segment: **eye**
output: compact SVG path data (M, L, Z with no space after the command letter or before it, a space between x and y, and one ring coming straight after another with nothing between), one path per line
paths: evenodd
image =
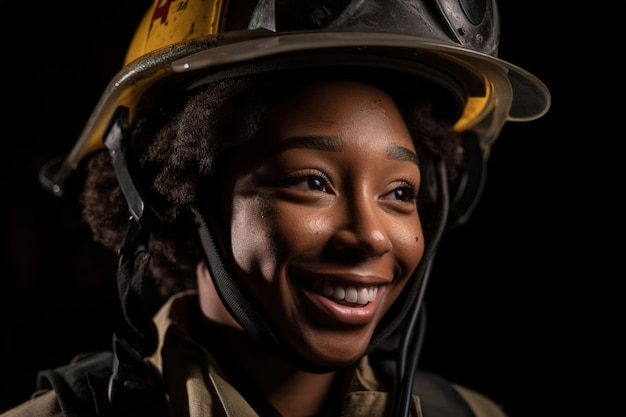
M415 196L415 192L414 194L412 187L401 187L403 188L398 188L394 191L394 195L396 199L404 201L409 201L414 200Z
M415 202L417 198L417 190L415 185L411 183L403 181L403 182L384 197L405 202Z
M325 182L322 178L318 177L310 177L303 180L302 181L305 185L306 186L312 190L319 191L324 191L325 187Z
M301 188L307 190L318 192L331 192L329 185L330 181L326 175L318 171L313 171L309 172L297 173L282 181L282 186Z

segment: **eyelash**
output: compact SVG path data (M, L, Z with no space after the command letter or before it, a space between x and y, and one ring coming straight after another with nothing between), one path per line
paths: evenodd
M282 186L293 186L305 180L307 181L307 185L312 191L321 192L327 191L327 186L330 182L330 178L320 171L314 171L310 172L303 172L294 174L288 178L284 179L280 184ZM395 188L391 191L398 200L410 202L417 200L417 188L413 181L406 179L400 179L399 182L403 184ZM311 186L311 181L320 181L320 187ZM405 197L398 197L396 193L400 190L406 193Z
M308 184L306 185L310 185L310 182L316 180L320 181L320 185L325 189L327 184L330 183L330 178L320 171L313 170L308 172L301 172L294 174L280 182L280 186L292 186L297 184L303 181L303 180L307 180ZM314 191L323 191L325 190L320 190L313 187L309 187Z
M403 185L394 189L394 193L399 190L403 190L407 191L407 195L403 198L399 198L400 200L405 201L416 201L418 194L416 185L414 182L407 179L401 179L400 181Z

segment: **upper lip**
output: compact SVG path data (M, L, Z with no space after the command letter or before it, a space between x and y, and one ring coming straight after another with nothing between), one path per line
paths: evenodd
M391 278L386 278L380 275L364 273L344 272L316 272L308 271L304 272L299 270L297 271L290 271L289 276L297 280L312 281L330 281L343 284L357 286L373 286L389 284L392 280Z

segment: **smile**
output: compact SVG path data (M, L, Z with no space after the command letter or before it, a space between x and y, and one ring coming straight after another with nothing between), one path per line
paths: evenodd
M330 301L336 305L342 305L348 307L364 307L369 305L376 300L382 284L369 284L344 281L315 277L307 277L300 275L293 274L289 276L301 286L318 295Z
M317 317L334 327L339 323L346 325L364 325L372 322L377 313L381 297L388 283L381 276L368 276L352 274L335 274L297 275L292 272L290 279L304 290L306 297L316 309L306 309L309 314L316 311L322 314ZM333 321L326 322L329 318Z
M332 283L329 281L324 281L321 291L322 294L327 297L331 297L336 300L356 304L363 305L367 304L375 299L378 291L378 286L360 286L358 287L336 283Z

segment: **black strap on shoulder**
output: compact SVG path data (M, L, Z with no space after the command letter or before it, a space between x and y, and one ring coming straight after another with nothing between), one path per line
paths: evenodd
M107 394L109 378L112 372L112 352L106 351L88 356L64 366L39 372L37 379L37 388L42 389L51 389L55 391L62 410L66 417L91 417L112 415L112 411L109 403Z
M115 344L116 352L106 351L89 355L64 366L39 372L37 380L37 389L53 389L65 417L113 417L130 416L163 417L167 415L166 409L163 399L163 393L155 382L154 370L147 362L141 361L144 365L139 373L136 369L129 369L115 356L122 356L127 355L119 341ZM113 405L109 399L111 390L115 391L117 399ZM142 373L142 379L138 381L128 377L128 373L134 375Z
M132 332L118 332L114 334L113 351L113 361L112 372L108 384L108 400L119 416L166 417L165 392L161 380L154 367L140 356L137 345L136 334Z

